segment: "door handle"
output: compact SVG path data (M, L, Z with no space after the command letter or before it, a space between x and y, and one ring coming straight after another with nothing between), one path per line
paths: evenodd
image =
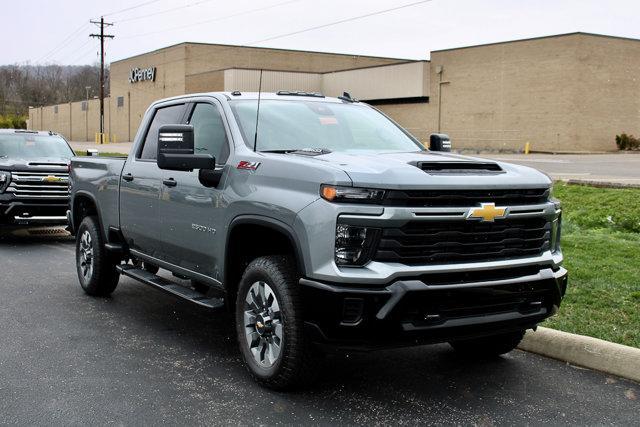
M163 184L169 187L174 187L177 185L177 181L174 180L176 179L171 178L169 179L167 179L163 180Z
M123 181L124 180L129 182L132 181L133 181L134 178L132 174L130 173L128 173L122 176Z

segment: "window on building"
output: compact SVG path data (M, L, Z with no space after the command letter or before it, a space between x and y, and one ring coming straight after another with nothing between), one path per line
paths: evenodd
M225 163L229 155L229 147L226 132L221 113L216 106L206 103L200 103L195 106L189 122L194 128L194 150L195 154L209 154L215 157L216 163L221 164Z
M117 108L120 108L124 106L124 97L122 96L118 96L117 99Z
M87 111L88 109L88 102L86 101L82 101L81 106L81 110L83 111Z
M161 108L159 108L155 111L154 116L148 129L142 151L139 157L140 159L155 160L157 156L158 131L161 126L171 124L179 124L184 112L184 104L179 104Z
M58 106L56 106L58 105L54 106L54 114L58 114Z

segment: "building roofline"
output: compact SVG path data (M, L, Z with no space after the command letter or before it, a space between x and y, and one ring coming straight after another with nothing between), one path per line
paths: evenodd
M431 53L443 52L457 50L467 49L480 47L497 45L521 42L532 41L554 38L582 35L606 38L640 42L640 39L619 36L577 31L579 32L574 32L557 34L542 36L519 39L515 39L504 41L481 44L464 46L458 47L434 50Z
M273 50L277 51L288 52L309 53L323 55L344 56L391 60L401 62L408 62L423 61L423 59L414 59L366 55L351 53L344 53L328 52L308 50L291 49L260 46L253 46L215 43L193 42L185 41L153 50L148 52L126 57L110 63L113 64L129 60L139 57L156 53L165 50L183 45L186 46L190 45L211 46L234 48Z

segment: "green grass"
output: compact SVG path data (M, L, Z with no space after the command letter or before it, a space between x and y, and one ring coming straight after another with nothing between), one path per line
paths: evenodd
M566 267L569 271L569 285L566 297L558 314L546 322L547 326L564 331L586 335L630 346L640 347L640 189L603 189L590 187L556 184L553 194L563 202L563 232L562 245Z

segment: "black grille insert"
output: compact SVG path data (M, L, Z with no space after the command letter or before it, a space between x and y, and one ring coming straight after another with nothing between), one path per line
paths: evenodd
M412 207L465 207L476 206L480 204L493 202L497 205L528 205L546 203L549 197L549 188L536 188L534 189L491 189L469 190L389 190L383 204L387 206Z
M373 260L377 261L403 263L408 265L429 264L443 264L488 261L536 256L549 249L551 225L545 218L507 219L494 222L464 221L411 221L400 228L384 228Z

